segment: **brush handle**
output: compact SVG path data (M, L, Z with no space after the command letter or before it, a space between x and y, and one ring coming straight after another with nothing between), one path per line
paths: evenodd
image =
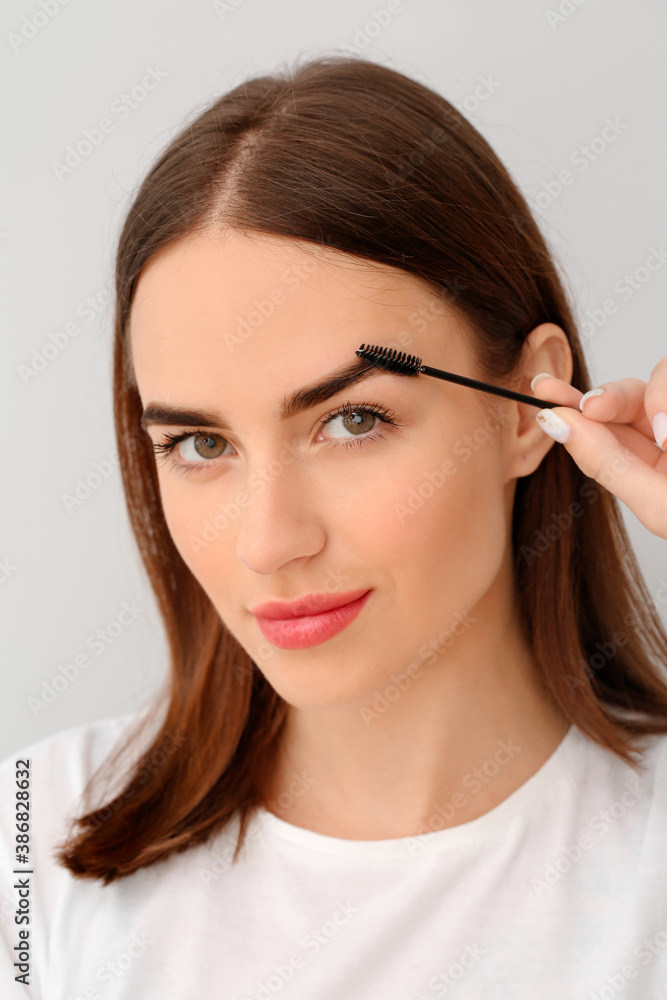
M417 370L421 373L473 388L488 392L510 399L542 408L552 408L562 404L546 401L534 396L530 396L508 389L490 385L484 382L428 366L423 365Z

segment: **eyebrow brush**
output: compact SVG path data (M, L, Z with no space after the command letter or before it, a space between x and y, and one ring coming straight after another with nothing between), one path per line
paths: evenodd
M554 408L559 404L493 385L422 364L421 358L384 347L363 344L355 352L357 356L397 374L409 376L428 375L532 405L542 408Z

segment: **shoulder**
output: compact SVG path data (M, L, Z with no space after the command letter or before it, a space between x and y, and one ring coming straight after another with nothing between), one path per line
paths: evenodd
M663 734L652 734L641 737L636 741L636 746L641 752L641 769L639 773L652 787L659 802L667 809L667 733Z
M31 815L31 833L34 838L48 828L51 835L64 832L72 817L82 811L84 791L90 780L113 751L124 746L127 739L146 718L149 710L143 710L70 727L57 733L20 747L0 762L0 840L14 840L18 802L23 801Z
M562 759L571 783L576 783L587 802L598 794L629 804L632 800L642 802L642 811L667 815L667 733L633 735L631 739L636 766L629 765L609 749L603 748L573 726L572 737L565 745Z
M17 761L29 762L33 780L40 781L47 770L50 780L58 779L58 768L63 768L62 776L76 783L87 779L102 762L107 755L133 727L134 723L145 713L135 712L70 727L36 741L21 746L0 761L0 778L4 780L13 774Z
M634 756L641 761L642 767L651 772L661 772L667 765L667 732L665 733L654 733L632 734L630 738ZM621 761L611 750L604 750L575 726L572 727L576 732L576 740L575 745L579 753L587 753L592 757L614 758Z

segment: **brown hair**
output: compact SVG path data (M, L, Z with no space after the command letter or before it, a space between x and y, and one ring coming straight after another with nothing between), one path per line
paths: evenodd
M174 138L145 177L128 211L117 249L114 375L115 428L130 521L166 627L172 661L167 689L160 696L167 709L160 728L111 802L78 818L79 832L60 847L56 859L76 875L110 882L212 838L239 811L235 862L278 748L287 706L229 631L176 549L162 514L152 443L140 426L142 409L129 355L128 330L133 292L143 267L159 249L182 237L217 226L294 238L396 267L430 282L463 317L472 333L478 377L501 383L516 377L526 335L547 320L563 328L573 352L573 385L585 392L591 384L571 310L545 240L517 187L485 139L445 98L394 70L357 57L323 56L274 74L247 80L212 103ZM635 767L642 761L631 735L667 732L667 685L658 665L667 663L667 637L632 551L614 496L580 471L565 449L554 444L533 474L517 479L512 524L515 582L519 611L541 681L568 719L590 738ZM157 767L149 763L174 731L180 739Z

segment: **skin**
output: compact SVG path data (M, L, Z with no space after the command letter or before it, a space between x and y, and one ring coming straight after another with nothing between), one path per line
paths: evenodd
M536 395L560 405L550 409L568 426L570 435L562 444L583 472L601 484L625 504L648 530L661 539L667 538L667 357L663 357L652 369L648 382L632 377L599 384L604 394L587 397L569 383L553 377L533 378L532 388Z
M511 513L517 478L534 472L554 442L535 421L537 408L430 377L406 378L385 371L307 411L278 422L275 408L286 394L353 360L360 343L387 345L422 357L426 364L474 376L466 325L428 284L399 270L293 240L231 232L223 238L213 232L173 243L152 258L139 279L131 314L131 350L142 406L157 402L221 411L233 430L211 430L219 451L195 452L192 437L168 460L157 458L162 507L175 545L230 630L289 706L285 738L267 793L269 808L288 822L329 836L365 840L406 837L475 819L507 798L541 767L563 739L570 723L536 683L533 659L518 624L511 569ZM308 649L285 650L268 643L248 609L261 601L358 588L374 588L360 615L337 636ZM532 330L524 351L525 376L517 389L529 395L532 376L545 371L569 383L573 361L564 331L547 322ZM349 399L351 404L378 403L394 412L397 428L366 415L360 432L343 416L322 427L322 419ZM476 792L462 784L464 777L495 758L499 739L518 748ZM407 507L410 489L417 491L448 458L455 469L415 511ZM238 322L279 289L284 297L244 338L234 337ZM221 507L248 498L207 543L193 544ZM373 711L377 698L403 672L403 689L384 711ZM196 430L179 425L146 429L153 442L163 441L166 433ZM433 821L433 812L459 792L453 816ZM174 465L211 462L201 471L184 476ZM416 308L430 309L428 322L416 322ZM292 779L305 771L307 780L299 792ZM343 445L356 437L367 438L362 448ZM417 652L433 639L428 661ZM419 673L404 674L422 659Z

